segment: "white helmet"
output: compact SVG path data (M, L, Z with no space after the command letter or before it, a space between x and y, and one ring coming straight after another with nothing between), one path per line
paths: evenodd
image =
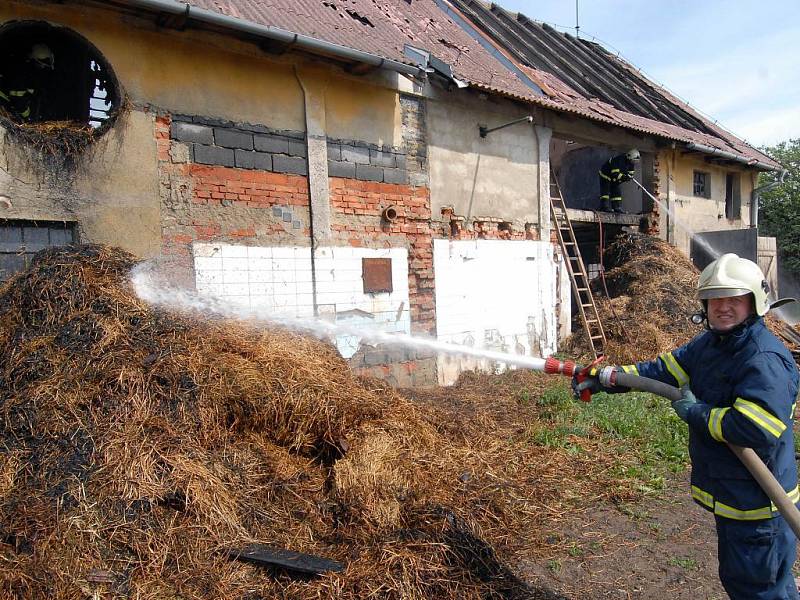
M626 153L626 156L629 160L634 161L640 160L640 153L637 148L633 148Z
M698 297L701 301L716 298L739 296L752 293L754 298L754 309L757 315L762 316L769 310L768 296L769 288L762 271L756 263L732 253L728 253L721 256L706 267L700 275L698 285Z
M37 43L32 46L28 57L39 65L50 69L54 69L54 64L55 58L53 53L49 47L42 43Z

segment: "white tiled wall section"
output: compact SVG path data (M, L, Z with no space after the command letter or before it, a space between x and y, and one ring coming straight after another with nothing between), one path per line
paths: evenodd
M209 243L195 243L193 247L197 292L221 297L239 305L270 310L285 315L303 318L314 315L311 256L309 247L262 247ZM348 322L361 327L408 333L410 329L407 250L403 248L377 249L342 247L324 247L317 250L315 263L316 273L317 303L321 314L335 317L338 322ZM393 289L391 293L363 294L362 258L388 258L392 260L392 279Z
M547 356L556 351L557 327L555 311L558 295L557 274L552 245L546 242L487 240L461 241L434 240L434 261L437 335L439 340L525 355ZM474 368L499 369L504 367L472 359L439 357L439 383L451 384L462 370Z

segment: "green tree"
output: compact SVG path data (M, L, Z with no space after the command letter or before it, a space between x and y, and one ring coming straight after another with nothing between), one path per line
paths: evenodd
M762 150L782 164L787 173L783 183L761 194L759 200L759 234L776 237L780 258L786 269L800 276L800 138L782 142L776 145L762 148ZM779 174L774 172L760 173L759 186L779 180Z

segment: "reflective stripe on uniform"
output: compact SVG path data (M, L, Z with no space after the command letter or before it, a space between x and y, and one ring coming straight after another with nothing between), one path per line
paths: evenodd
M689 376L680 365L671 353L665 353L658 356L664 363L668 371L674 378L678 384L679 387L683 387L689 383Z
M30 107L27 107L21 114L20 112L20 117L26 119L30 116L31 112L31 111Z
M26 89L22 90L11 90L9 91L9 95L13 97L23 97L28 94L33 94L34 90L32 89Z
M780 437L782 433L786 430L786 426L783 422L770 412L758 404L742 398L737 398L733 406L737 410L763 429L776 437Z
M718 442L726 442L722 430L722 421L724 416L730 409L730 407L725 407L723 408L715 408L711 409L708 420L708 427L711 437Z
M800 499L800 489L796 486L793 490L787 493L787 495L789 498L793 503L797 503Z
M605 194L607 195L601 195L600 198L602 200L608 200L609 196L609 195Z
M2 91L0 91L0 99L4 100L8 102L10 99L8 95L7 95Z
M614 173L619 173L620 171L620 169L616 168L612 169L611 170L612 175Z
M620 196L615 196L611 197L611 199L612 202L620 202L622 201L622 197Z
M756 520L771 518L774 512L772 506L765 507L747 510L742 510L734 508L717 501L714 502L714 514L731 519L743 521Z
M713 509L714 505L714 501L712 495L696 486L692 485L691 488L691 494L692 498L709 508Z
M632 374L638 376L639 376L638 368L634 365L623 365L621 367L624 373Z
M602 172L601 170L599 173L599 174L601 177L607 180L611 181L611 177L610 177Z
M744 521L771 518L778 510L772 502L769 506L744 510L735 508L715 500L711 494L692 484L691 489L691 495L693 499L710 509L717 515L731 519ZM785 492L792 502L796 504L800 499L800 490L796 485L792 490Z

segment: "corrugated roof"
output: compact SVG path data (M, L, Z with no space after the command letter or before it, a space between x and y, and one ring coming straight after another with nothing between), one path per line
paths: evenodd
M272 26L374 54L381 57L412 64L403 51L406 44L426 50L452 67L461 79L521 97L533 96L537 93L527 85L438 8L433 0L189 0L187 4L265 25Z
M644 133L682 142L700 144L779 168L777 163L711 122L663 89L646 79L634 68L597 45L554 30L545 25L475 0L190 0L187 4L262 25L271 26L373 54L387 59L412 64L403 51L406 44L425 50L451 66L455 76L477 88ZM474 32L468 32L469 25L457 23L463 15L471 22ZM530 79L540 88L530 85Z

